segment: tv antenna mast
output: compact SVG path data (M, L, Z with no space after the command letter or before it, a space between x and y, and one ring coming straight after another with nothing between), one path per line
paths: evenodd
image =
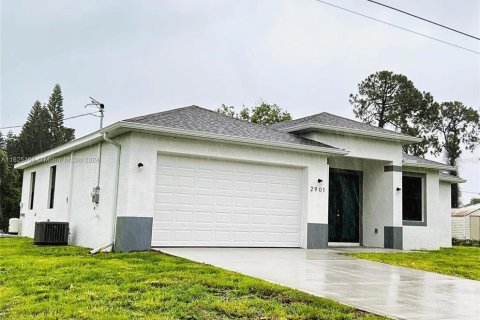
M85 104L85 108L90 106L93 107L97 108L100 113L100 116L98 116L92 113L92 115L99 117L100 117L100 129L104 128L103 127L104 109L104 104L91 97L89 97L91 101L91 102L86 105Z

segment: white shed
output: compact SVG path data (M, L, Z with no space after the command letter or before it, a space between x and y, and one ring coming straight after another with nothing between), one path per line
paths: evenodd
M465 239L479 239L480 231L480 227L479 223L480 219L480 204L475 204L477 205L473 205L461 208L452 209L452 237L458 239L464 240Z

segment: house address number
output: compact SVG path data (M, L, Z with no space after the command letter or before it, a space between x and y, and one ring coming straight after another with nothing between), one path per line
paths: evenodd
M324 187L311 186L310 188L310 192L325 192L326 190L326 188Z

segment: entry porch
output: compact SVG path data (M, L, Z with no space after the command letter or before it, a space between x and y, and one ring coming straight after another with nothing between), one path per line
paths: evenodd
M331 158L328 163L329 167L328 194L328 211L324 214L328 215L328 244L344 244L372 247L403 249L402 210L402 173L398 166L394 166L392 162L358 158Z

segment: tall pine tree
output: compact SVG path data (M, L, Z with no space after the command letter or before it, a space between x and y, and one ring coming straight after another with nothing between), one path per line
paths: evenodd
M33 105L29 114L26 122L23 126L17 140L18 145L15 156L18 157L31 157L50 149L51 149L52 145L51 130L50 132L51 117L47 108L37 100Z
M4 137L2 132L0 130L0 150L5 150L6 146L6 138Z
M50 129L51 133L51 148L53 148L63 144L74 139L74 129L70 128L65 128L63 120L64 120L63 99L61 88L59 84L56 84L53 89L52 93L49 99L47 106L51 119Z
M0 150L0 230L7 232L9 219L13 217L18 217L20 197L20 187L18 183L18 174L8 162L8 158L6 154L3 150Z
M10 131L5 138L0 132L0 230L5 230L8 226L8 219L14 216L18 217L20 196L21 180L21 175L18 171L13 169L14 162L25 160L26 158L35 156L43 152L65 143L74 139L74 129L64 127L63 102L61 87L57 84L54 88L50 97L47 105L43 105L39 100L35 101L29 113L27 120L23 126L20 133L17 137ZM14 159L14 161L9 161L9 158Z

